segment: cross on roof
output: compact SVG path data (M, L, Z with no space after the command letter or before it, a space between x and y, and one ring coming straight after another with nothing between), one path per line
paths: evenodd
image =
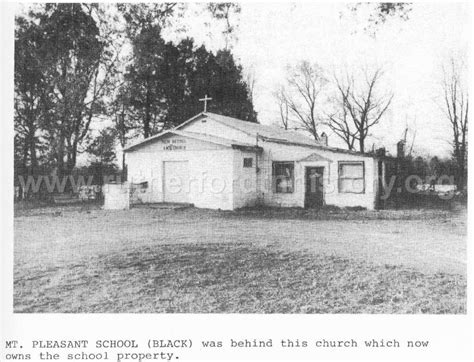
M204 98L199 99L199 101L205 102L204 103L204 112L207 112L207 101L212 100L212 98L209 98L207 95L207 93Z

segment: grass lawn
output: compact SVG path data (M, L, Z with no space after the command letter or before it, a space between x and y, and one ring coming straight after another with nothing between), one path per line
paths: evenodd
M242 215L200 210L132 210L124 212L61 210L59 215L53 208L52 213L41 211L28 215L20 215L15 218L14 312L120 313L330 313L466 313L466 276L455 265L462 255L463 217L446 215L441 220L439 215L417 220L412 226L401 218L392 221L372 219L366 222L326 220L291 220L300 233L282 220L273 218L265 220L255 215L242 219ZM431 221L439 227L431 232L438 237L411 235L426 246L431 242L435 251L443 250L436 240L453 235L446 250L458 250L460 255L427 254L420 250L420 257L428 255L428 265L414 263L397 261L415 253L407 230L416 225L432 229ZM378 227L387 232L393 239L379 240ZM399 247L388 257L387 245L397 242ZM281 235L293 232L293 240L281 240ZM373 241L363 242L358 233ZM451 232L460 229L457 236Z

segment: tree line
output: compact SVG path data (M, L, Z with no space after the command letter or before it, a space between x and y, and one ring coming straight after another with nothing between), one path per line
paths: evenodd
M252 101L256 75L249 72L244 75L232 52L232 45L236 38L234 18L241 12L237 3L204 3L200 8L216 22L222 22L225 45L214 53L184 33L180 41L165 41L164 31L185 13L187 4L178 3L122 4L62 3L58 4L36 4L28 13L16 17L14 87L15 175L53 174L59 177L71 175L77 167L78 157L84 153L93 157L92 172L105 172L103 165L113 167L115 160L115 145L125 146L133 136L148 137L179 124L202 110L198 99L207 94L213 98L208 110L248 121L258 122ZM339 74L330 74L315 62L303 61L288 67L286 81L274 92L280 115L280 126L286 129L302 129L319 142L325 128L341 140L347 149L362 152L371 151L368 142L375 126L382 122L391 105L394 96L384 81L384 68L351 69ZM440 83L441 99L438 103L452 131L452 159L456 167L456 181L459 186L465 185L467 176L468 95L465 80L465 65L455 56L443 69ZM375 37L377 28L392 16L408 20L412 5L405 3L377 3L367 21L370 35ZM357 12L361 4L350 8L350 12Z
M347 149L362 152L366 152L366 141L373 127L379 123L391 104L394 94L383 89L383 68L377 68L372 71L365 67L356 73L345 72L342 76L338 75L328 76L326 71L318 64L307 61L302 61L294 66L288 66L286 82L274 93L280 110L281 124L285 129L292 128L300 128L310 133L316 141L320 140L320 128L325 126L344 142Z
M394 96L384 81L385 70L380 67L354 69L331 75L318 64L307 61L302 61L292 66L287 66L287 78L274 93L280 116L279 126L285 129L300 129L305 131L317 141L321 141L325 134L322 130L327 129L340 139L348 150L363 152L375 152L376 150L367 147L369 138L374 135L373 129L383 120L392 103ZM441 69L438 90L439 97L433 105L439 107L444 115L442 121L448 124L451 130L452 159L443 161L447 166L443 169L451 171L459 190L466 186L467 178L468 115L469 107L466 67L462 57L453 57ZM411 169L419 171L420 157ZM410 159L414 162L414 158L408 155Z
M149 4L97 4L63 3L36 5L26 14L16 17L15 38L14 100L15 152L15 175L53 174L59 177L71 175L77 164L78 156L84 152L94 156L94 163L109 164L115 159L114 145L117 140L124 147L130 138L139 135L147 137L177 125L202 110L198 100L206 94L213 98L208 110L256 123L257 117L241 67L235 60L229 46L214 52L196 44L192 38L185 37L179 42L165 41L163 31L173 20L182 15L184 5L171 3ZM224 3L204 5L202 11L209 11L217 21L226 21L226 38L233 32L228 19L231 13L241 11L237 5ZM104 124L98 132L93 131L93 123Z

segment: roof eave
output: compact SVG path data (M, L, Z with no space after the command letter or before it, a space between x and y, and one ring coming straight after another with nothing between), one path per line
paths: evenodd
M365 153L354 151L330 147L318 145L312 145L304 143L301 143L283 140L266 138L265 141L268 142L284 144L297 146L311 148L326 151L338 153L343 153L373 158L378 158L376 155Z
M197 119L201 116L208 116L205 112L201 112L182 123L173 128L175 130L177 130L183 127Z
M171 130L166 130L168 131L165 131L156 135L152 136L140 141L135 143L130 146L123 148L123 152L128 152L132 151L137 148L139 148L167 134L172 133Z
M238 150L254 152L263 153L263 148L258 146L242 145L237 144L233 144L231 145L233 149L238 149Z
M148 138L128 147L123 149L123 153L132 152L135 150L145 146L150 143L155 141L163 136L168 134L172 134L193 139L200 141L219 145L223 147L229 147L237 149L254 151L263 152L263 150L261 147L228 142L222 142L217 140L213 140L207 139L188 133L187 133L173 129L164 132L160 134Z

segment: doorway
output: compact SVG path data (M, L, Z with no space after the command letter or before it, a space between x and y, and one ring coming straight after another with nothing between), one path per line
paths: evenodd
M305 208L321 208L324 204L324 192L323 187L324 183L323 179L324 173L324 167L305 167Z

